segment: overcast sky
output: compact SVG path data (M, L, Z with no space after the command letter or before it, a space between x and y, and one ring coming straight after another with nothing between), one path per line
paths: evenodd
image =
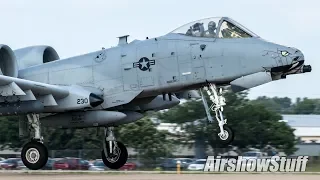
M53 46L62 58L98 50L102 47L108 48L117 44L117 37L126 34L130 35L129 41L136 39L145 39L145 37L154 37L163 35L188 22L208 17L221 16L227 16L232 18L248 28L263 38L280 44L298 48L305 54L306 64L311 64L313 69L311 73L290 76L285 80L273 82L254 88L250 91L250 97L254 98L258 96L277 96L281 97L288 96L292 98L301 97L309 97L316 98L320 97L320 72L317 68L320 66L318 54L320 50L320 0L250 0L232 1L200 0L196 1L182 0L66 0L55 0L51 1L35 0L30 1L22 0L0 0L0 7L1 22L0 27L0 43L9 45L13 49L21 48L27 46L44 44Z

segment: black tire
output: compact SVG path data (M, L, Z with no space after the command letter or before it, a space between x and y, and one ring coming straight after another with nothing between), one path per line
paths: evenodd
M120 155L117 161L115 162L111 162L107 159L105 155L104 151L103 149L101 153L102 159L103 161L106 166L111 169L118 169L120 168L127 162L128 156L127 148L120 142L117 142L117 145L120 150ZM107 148L106 146L107 152L109 149L108 144L106 144Z
M227 139L222 139L218 136L220 135L217 135L217 138L221 145L225 146L229 145L233 142L234 138L234 132L231 127L230 127L226 125L223 126L223 127L226 132L227 130L228 135Z
M21 152L21 159L24 165L28 168L32 170L38 170L43 168L46 164L48 160L48 151L46 147L46 146L39 142L35 141L31 141L24 145L24 146ZM32 163L31 161L33 160L30 159L31 153L36 156L38 156Z

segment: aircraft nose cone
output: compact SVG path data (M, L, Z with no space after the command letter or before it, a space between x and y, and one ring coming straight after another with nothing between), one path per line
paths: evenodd
M294 54L293 52L294 57L293 60L296 61L304 61L304 56L302 52L300 50L296 49L295 50Z
M104 101L104 99L93 93L92 92L89 96L89 101L91 106L94 107L95 107L103 103Z

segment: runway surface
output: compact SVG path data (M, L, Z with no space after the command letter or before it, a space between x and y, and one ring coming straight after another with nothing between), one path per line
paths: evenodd
M46 175L42 174L35 175L29 174L0 174L0 180L164 180L162 179L169 180L213 180L271 180L275 179L288 180L320 180L320 175L293 174L179 174L119 174L113 174L115 175L107 174L78 174L80 175L55 174L57 175L51 174Z

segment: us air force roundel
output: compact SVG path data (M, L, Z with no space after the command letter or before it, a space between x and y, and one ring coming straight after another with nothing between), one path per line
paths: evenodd
M155 65L155 60L150 60L146 57L142 57L138 62L133 63L133 68L140 67L138 68L142 71L145 71L150 69L150 66Z

